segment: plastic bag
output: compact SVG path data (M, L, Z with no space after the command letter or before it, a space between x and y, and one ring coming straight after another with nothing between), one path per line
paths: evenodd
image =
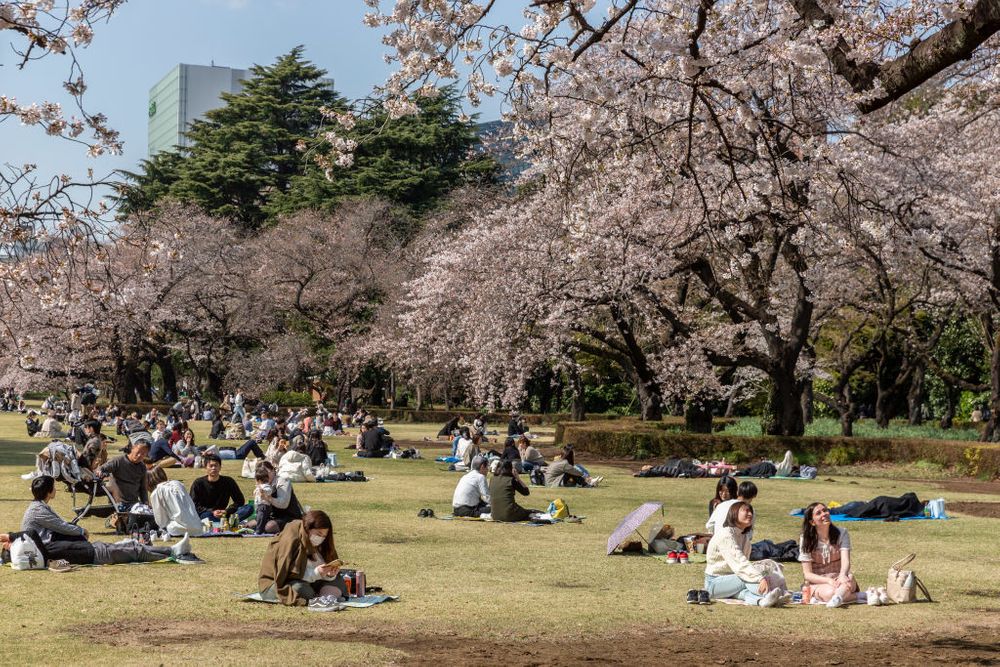
M18 570L36 570L45 569L46 566L40 549L36 543L27 535L22 535L13 541L10 548L11 564L13 569Z

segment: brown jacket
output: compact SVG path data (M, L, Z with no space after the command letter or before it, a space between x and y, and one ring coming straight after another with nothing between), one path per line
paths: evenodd
M289 584L295 580L301 580L304 575L308 558L309 538L301 520L296 520L288 523L279 535L271 540L262 562L258 583L259 590L263 592L274 583L276 596L285 606L305 606L308 601L298 596L294 589ZM337 559L335 546L329 560Z

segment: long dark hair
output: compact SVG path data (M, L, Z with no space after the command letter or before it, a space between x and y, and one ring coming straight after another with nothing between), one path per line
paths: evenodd
M572 444L568 444L562 448L562 455L563 459L567 461L570 466L575 466L574 455L574 449Z
M724 474L719 480L716 487L715 495L711 503L713 510L722 500L721 495L721 490L725 488L729 493L729 499L737 499L737 483L735 479Z
M336 554L334 546L332 522L329 516L324 512L320 510L311 510L304 514L302 521L305 531L317 529L325 529L328 531L325 540L315 549L326 562L333 560ZM309 549L313 548L311 543L307 543Z
M744 501L737 501L730 506L725 520L722 526L727 527L738 528L738 515L740 510L744 507L749 508L753 516L753 509L751 505ZM751 518L751 525L741 531L741 532L745 533L752 528L752 515Z
M819 506L826 506L821 502L813 502L804 510L802 534L802 550L807 553L811 553L817 547L818 541L818 534L815 526L812 522L814 509ZM831 544L835 544L839 539L840 530L831 523L829 533L829 540Z

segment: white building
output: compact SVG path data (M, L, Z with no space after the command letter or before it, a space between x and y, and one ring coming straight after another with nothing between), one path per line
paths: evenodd
M148 113L148 155L152 157L159 152L172 149L176 146L186 147L187 141L183 134L194 120L202 118L207 111L223 106L220 97L223 92L238 93L242 87L242 81L252 76L249 70L224 67L183 64L178 64L150 89Z

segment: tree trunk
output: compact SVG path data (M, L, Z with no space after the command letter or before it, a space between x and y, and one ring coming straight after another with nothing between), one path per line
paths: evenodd
M686 402L684 414L685 422L685 430L694 433L712 433L712 424L711 403L698 396L693 396Z
M840 417L841 431L841 435L844 437L853 437L854 412L851 408L841 413Z
M551 369L547 368L540 381L539 394L539 409L540 413L545 414L551 412L553 395L553 374Z
M786 371L772 375L768 399L761 422L762 432L767 435L800 436L804 434L804 424L801 400L802 392L802 383L795 378L794 368L790 371Z
M882 429L886 429L891 418L890 401L893 397L893 392L885 389L881 386L878 386L875 407L875 420L878 427Z
M572 389L571 416L571 421L584 421L585 417L585 403L584 388L581 376L575 369L570 374L570 378Z
M422 386L418 383L415 387L415 410L424 410L423 397Z
M137 389L139 396L141 402L153 402L152 383L152 364L146 364L143 368L137 369L137 377L138 383Z
M169 350L163 349L157 359L156 364L160 368L164 386L164 398L171 402L176 401L178 397L178 392L176 371ZM166 399L169 395L172 399Z
M998 429L998 415L1000 415L1000 332L993 338L993 342L991 354L991 374L990 417L983 431L982 440L989 442L996 441L1000 435L1000 429Z
M924 395L923 388L925 368L923 363L918 363L914 369L911 379L910 387L907 394L909 425L914 426L919 425L923 423L922 407Z
M804 423L808 424L812 423L814 416L814 402L813 381L810 379L803 382L803 390L801 396L801 407Z

